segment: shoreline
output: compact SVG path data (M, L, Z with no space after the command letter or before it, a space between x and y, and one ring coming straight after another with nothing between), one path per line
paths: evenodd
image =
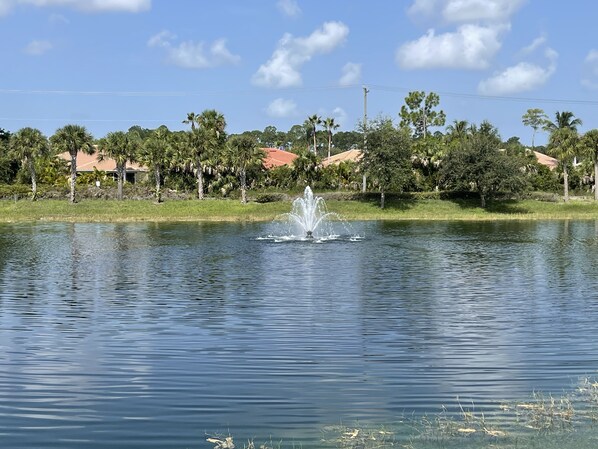
M102 222L106 223L149 222L260 222L272 221L291 210L292 200L264 203L251 202L244 205L237 200L223 199L189 200L171 200L159 203L149 200L114 200L86 199L72 205L64 200L43 199L36 202L25 200L0 200L0 223L53 222ZM390 202L385 209L380 209L375 201L335 200L326 200L328 210L337 214L343 219L349 221L528 221L551 220L598 220L598 203L590 200L578 200L567 202L545 202L534 200L514 200L496 201L483 210L475 200L438 200L434 199L398 200Z

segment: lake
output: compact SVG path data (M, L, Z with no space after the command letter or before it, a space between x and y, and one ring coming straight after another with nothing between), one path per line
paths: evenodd
M279 242L260 238L268 235L273 224L86 224L52 223L0 225L0 440L5 448L207 448L206 435L233 435L239 449L248 439L282 441L288 446L318 447L326 426L349 424L392 426L406 416L417 417L468 407L492 415L504 401L526 401L535 390L558 395L575 389L581 377L597 375L598 365L598 221L503 222L353 222L361 241Z

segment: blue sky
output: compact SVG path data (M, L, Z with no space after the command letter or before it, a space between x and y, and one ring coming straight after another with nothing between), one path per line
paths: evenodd
M215 2L192 0L0 0L0 127L13 131L31 125L50 135L59 127L71 122L85 125L96 137L137 124L151 129L163 124L174 130L182 129L187 112L215 108L225 115L231 133L274 125L283 132L316 112L323 117L335 117L343 130L353 130L363 114L363 85L368 85L368 116L386 115L396 119L407 92L416 90L439 92L448 123L456 119L479 123L486 118L498 127L504 139L516 135L529 145L532 132L521 124L521 115L529 108L543 108L552 119L556 111L570 110L585 122L580 131L598 128L598 1L588 0L561 2L534 0L353 0L222 0ZM539 134L535 142L544 143L547 136Z

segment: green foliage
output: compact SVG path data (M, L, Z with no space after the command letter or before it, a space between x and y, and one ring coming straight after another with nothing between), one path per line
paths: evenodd
M293 161L292 170L292 177L295 185L302 186L314 185L318 178L319 172L320 162L317 156L312 152L306 149L297 153L298 157Z
M524 126L528 126L533 129L532 140L532 150L534 147L535 135L539 128L543 128L546 124L548 120L548 117L542 109L533 108L527 110L525 114L522 117L522 122Z
M405 128L411 128L415 139L428 137L428 128L444 126L446 118L445 114L442 110L438 111L434 110L440 104L440 98L438 94L431 92L427 95L424 91L414 91L409 93L405 100L405 104L401 108L399 115L401 119L400 127Z
M14 157L9 152L10 133L0 127L0 183L10 183L14 181L19 168L19 160Z
M32 187L32 200L36 200L37 196L37 182L36 161L48 155L49 153L49 143L47 138L40 130L28 127L20 129L16 134L11 136L9 147L12 154L15 158L22 161L23 167L27 169L30 176Z
M225 158L229 165L239 177L242 202L246 203L247 178L252 169L262 169L263 163L266 153L259 147L254 139L248 136L234 136L229 140L226 153Z
M333 147L332 152L333 155L343 151L347 151L351 149L359 149L363 147L363 133L356 131L339 131L333 135L332 140Z
M373 122L368 132L368 144L360 165L368 178L378 189L381 193L381 207L384 208L384 194L388 191L402 191L410 183L412 178L410 157L411 153L409 136L404 129L398 130L394 127L391 118L382 118Z
M500 141L497 130L485 121L473 134L470 138L462 142L460 146L451 150L443 164L441 176L445 188L452 190L473 190L479 194L482 208L486 206L486 201L495 197L499 192L518 193L523 191L527 186L527 181L522 167L526 164L522 158L499 149Z

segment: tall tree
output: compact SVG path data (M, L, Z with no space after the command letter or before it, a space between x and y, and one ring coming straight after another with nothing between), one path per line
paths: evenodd
M263 163L266 153L260 148L255 140L248 136L233 136L228 142L227 155L226 159L239 178L241 193L241 203L247 204L247 177L252 168L259 168L263 167Z
M532 151L535 147L535 137L537 130L544 127L548 120L548 117L542 109L536 108L532 108L527 110L525 114L522 117L522 122L524 126L528 126L533 129L532 140Z
M11 183L14 179L18 171L19 161L10 153L9 148L11 133L4 129L0 128L0 183Z
M316 114L313 115L308 117L307 121L306 119L306 124L309 124L313 140L313 153L317 155L317 139L316 135L317 133L317 126L321 124L322 122L321 117Z
M162 202L161 188L164 168L171 158L173 145L172 133L164 125L152 131L147 139L143 143L139 152L139 160L154 172L156 202Z
M10 144L10 150L15 157L22 161L23 166L28 169L31 177L32 189L32 201L37 200L37 175L35 167L35 161L49 154L49 144L48 140L40 130L28 127L21 129L11 137Z
M380 207L385 208L385 193L390 190L402 191L411 180L410 145L410 137L404 129L398 130L394 127L391 118L381 118L371 123L368 127L368 144L361 161L361 167L371 181L378 186L380 193Z
M546 120L544 124L544 129L549 132L553 133L552 132L558 129L567 128L577 132L577 127L582 125L583 123L581 119L575 117L573 113L569 111L565 111L561 112L557 111L555 114L555 121L553 122Z
M579 137L576 131L570 127L562 127L553 130L550 136L548 148L552 156L559 160L559 166L562 170L563 174L564 200L566 203L569 199L569 170L572 166L575 158L577 156L579 143Z
M328 158L332 157L331 156L332 139L334 130L339 128L341 126L340 125L336 123L334 118L330 117L328 117L323 121L323 125L327 133L328 139Z
M593 129L589 131L582 137L581 144L583 152L591 158L594 168L594 196L596 201L598 201L598 129Z
M446 128L446 137L449 142L456 141L454 140L460 141L466 139L470 134L470 130L468 121L464 120L457 120L455 119L452 124L448 125Z
M224 116L217 111L213 110L204 110L201 114L197 115L193 113L188 113L188 122L192 116L194 119L191 123L191 132L189 138L193 161L195 167L197 179L197 195L198 199L204 199L204 171L206 168L211 169L214 164L219 152L224 146L226 137L225 132L226 122Z
M445 114L442 110L438 111L434 109L440 104L440 99L439 95L433 92L427 94L423 91L411 91L405 99L405 105L402 106L399 115L401 119L400 126L412 129L414 138L427 138L429 127L439 127L444 126L446 118Z
M191 112L187 113L187 118L181 122L184 124L189 124L191 125L191 129L194 130L196 129L196 119L197 117L195 113L194 112Z
M79 151L89 154L93 154L95 150L93 146L93 137L84 126L70 124L58 129L50 138L50 142L55 153L68 152L71 158L70 171L70 202L75 204L76 200L75 191L77 172L77 156Z
M110 157L115 161L117 174L117 196L119 200L123 200L123 186L126 175L126 165L127 161L134 161L141 144L139 137L135 132L129 132L117 131L108 133L104 138L100 139L98 143L99 155L99 161Z
M480 197L481 207L486 207L487 201L499 192L505 192L516 193L522 191L527 185L525 175L521 169L525 163L518 157L500 150L501 141L497 130L488 122L484 122L478 127L472 127L473 132L470 137L459 142L459 144L451 148L442 166L441 175L445 188L453 190L472 189L478 193Z

